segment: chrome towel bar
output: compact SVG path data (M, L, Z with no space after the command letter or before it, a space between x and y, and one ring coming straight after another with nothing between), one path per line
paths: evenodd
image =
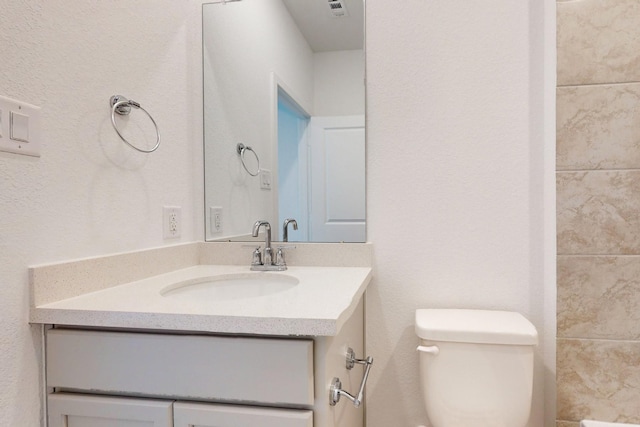
M352 348L348 348L346 358L346 368L350 370L354 367L355 364L360 364L365 365L365 371L357 395L355 396L342 389L342 384L339 378L334 377L330 387L330 405L335 406L340 399L341 396L344 396L352 402L355 407L359 407L362 403L364 393L364 389L367 381L370 369L373 363L373 358L369 356L365 359L358 359L355 357L355 353Z

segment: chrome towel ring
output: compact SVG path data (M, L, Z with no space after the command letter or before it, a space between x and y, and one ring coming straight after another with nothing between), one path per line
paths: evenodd
M253 176L257 176L260 172L260 162L259 158L257 154L250 146L246 146L241 143L237 143L237 153L239 154L242 165L249 175ZM244 157L246 151L251 151L255 157L257 162L257 169L255 172L251 172L247 167L245 163L245 159Z
M120 95L115 95L110 98L111 112L111 121L114 128L119 137L128 145L132 148L143 153L150 153L155 151L160 145L160 133L157 124L151 115L138 103L132 100L130 100ZM143 149L136 146L129 142L122 134L118 128L115 121L115 114L124 115L129 115L131 111L131 107L142 110L149 118L155 127L157 139L154 147L148 150Z

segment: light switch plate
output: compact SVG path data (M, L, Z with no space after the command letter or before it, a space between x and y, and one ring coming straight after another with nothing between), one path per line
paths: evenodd
M16 100L0 96L0 113L2 116L0 119L0 151L39 157L40 155L40 108L36 106ZM14 127L12 130L12 123Z

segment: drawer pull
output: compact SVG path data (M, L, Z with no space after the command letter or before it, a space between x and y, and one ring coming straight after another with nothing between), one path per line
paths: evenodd
M365 365L365 369L362 381L357 395L355 396L342 389L342 385L340 379L336 377L333 378L330 389L330 405L335 406L340 399L341 396L344 396L350 400L356 408L361 405L365 386L367 381L370 369L373 363L373 358L369 356L365 359L357 359L353 350L350 347L347 351L346 360L346 368L350 370L354 367L355 364L360 364Z

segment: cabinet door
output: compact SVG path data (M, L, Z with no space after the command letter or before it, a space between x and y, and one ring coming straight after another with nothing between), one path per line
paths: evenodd
M313 412L308 410L263 408L235 405L202 404L177 402L174 405L174 427L181 427L307 427L313 427Z
M49 427L172 427L173 423L172 410L172 401L164 401L147 399L120 398L57 393L48 396L48 407Z

